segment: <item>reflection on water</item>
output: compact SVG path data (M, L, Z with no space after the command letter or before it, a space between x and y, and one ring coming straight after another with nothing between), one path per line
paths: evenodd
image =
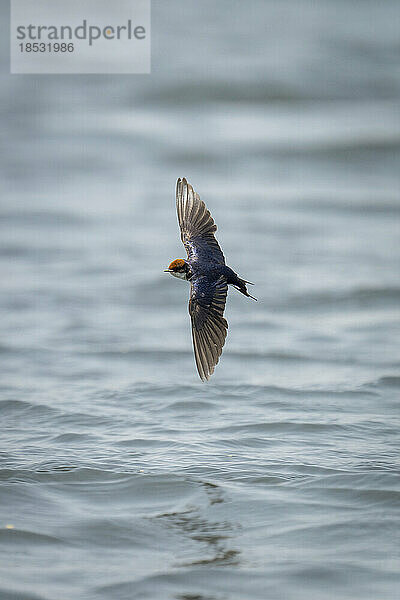
M241 527L238 525L234 526L229 521L209 521L204 518L198 508L194 507L179 513L168 513L160 515L156 518L166 521L170 527L177 528L183 535L187 535L193 540L200 543L208 557L198 560L187 561L176 565L180 567L202 565L210 565L214 566L223 565L238 565L240 562L240 551L231 547L231 543L234 538L235 532ZM217 485L207 482L201 484L207 495L210 505L224 503L224 497L222 490ZM205 554L203 549L200 554Z

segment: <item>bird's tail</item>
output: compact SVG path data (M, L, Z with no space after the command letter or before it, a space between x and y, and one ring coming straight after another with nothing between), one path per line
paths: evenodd
M253 283L245 280L239 278L239 277L237 278L238 282L235 286L234 284L235 289L236 289L242 293L247 297L249 297L256 301L258 299L254 297L249 294L247 288L246 284L254 285Z

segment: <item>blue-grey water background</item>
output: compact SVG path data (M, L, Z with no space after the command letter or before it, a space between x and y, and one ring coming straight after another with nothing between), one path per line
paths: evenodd
M399 589L399 433L399 214L400 85L399 2L348 1L152 2L152 74L148 76L11 76L3 34L1 83L0 338L1 389L0 592L1 600L167 600L395 599ZM225 311L231 327L223 356L209 385L201 384L195 371L187 310L188 285L161 272L170 260L185 255L178 236L174 202L175 179L185 175L211 208L228 264L254 283L258 304L231 290ZM1 28L8 32L8 15L2 4Z

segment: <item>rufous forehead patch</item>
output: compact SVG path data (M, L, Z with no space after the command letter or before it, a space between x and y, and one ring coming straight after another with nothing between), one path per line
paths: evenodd
M171 262L168 268L172 270L177 269L183 268L185 264L185 261L182 259L175 259L175 260Z

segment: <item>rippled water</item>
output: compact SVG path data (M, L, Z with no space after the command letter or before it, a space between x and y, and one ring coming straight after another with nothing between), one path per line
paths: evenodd
M400 160L398 2L215 2L153 2L153 72L150 77L10 76L3 49L0 95L2 109L0 243L1 294L0 299L1 440L0 503L0 595L2 600L141 599L211 600L394 599L400 586L399 567L399 365L399 164ZM188 285L161 273L171 259L182 256L174 209L174 187L177 176L186 176L211 208L228 264L255 284L256 304L231 290L226 312L230 327L224 354L209 385L201 384L195 372L187 311Z

